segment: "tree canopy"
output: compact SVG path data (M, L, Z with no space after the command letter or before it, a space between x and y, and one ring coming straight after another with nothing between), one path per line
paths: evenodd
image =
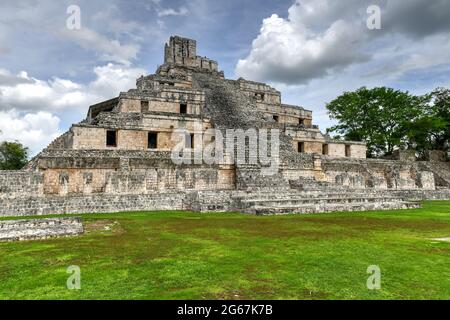
M370 89L363 87L353 92L346 92L326 105L331 118L338 120L338 124L328 129L328 131L341 135L347 140L362 141L367 142L368 156L373 157L390 154L396 149L414 149L422 154L431 149L444 149L448 147L449 132L450 90L442 88L437 89L431 93L421 96L417 96L391 88L381 87Z
M0 144L0 170L19 170L23 168L27 164L28 160L28 148L24 147L21 143L17 142L9 142L5 141Z

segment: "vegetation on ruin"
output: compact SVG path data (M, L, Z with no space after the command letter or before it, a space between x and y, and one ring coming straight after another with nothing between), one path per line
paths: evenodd
M445 88L438 88L431 93L420 96L416 96L409 93L384 87L370 89L363 87L353 92L346 92L326 105L330 117L337 120L338 124L328 129L327 132L332 132L348 140L363 141L367 143L367 152L369 157L391 154L396 149L414 149L418 151L419 155L424 156L428 150L446 150L450 137L450 90Z
M423 209L355 213L273 216L252 216L240 214L207 214L176 212L138 212L115 214L85 214L86 234L80 237L9 243L0 243L0 299L253 299L450 299L450 243L434 239L450 237L450 201L424 202ZM81 267L81 291L66 289L67 267L74 265ZM381 270L381 290L368 290L366 286L368 265L378 265Z
M0 144L0 170L20 170L26 165L28 161L28 157L29 149L18 142L9 142L5 141Z

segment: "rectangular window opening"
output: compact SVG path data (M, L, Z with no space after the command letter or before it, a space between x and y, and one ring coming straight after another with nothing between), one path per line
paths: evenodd
M273 119L275 122L279 122L279 116L277 115L273 115Z
M187 104L183 103L181 104L180 105L180 114L186 114L187 112Z
M297 149L298 152L300 153L304 153L304 142L298 142Z
M117 131L115 130L107 130L106 135L106 145L109 147L116 147L117 145Z
M324 144L323 143L322 150L323 155L328 155L328 144Z
M345 156L347 157L351 157L351 147L350 145L346 145L345 148Z
M158 145L157 146L158 134L155 132L148 132L148 149L157 149Z

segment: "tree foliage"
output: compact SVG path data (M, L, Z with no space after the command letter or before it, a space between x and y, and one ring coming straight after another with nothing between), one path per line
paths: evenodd
M396 149L414 149L423 154L428 150L435 149L445 149L448 143L449 135L449 116L450 90L439 88L429 94L418 96L390 88L382 87L370 89L363 87L353 92L346 92L326 105L332 119L338 120L338 124L330 128L327 132L333 132L347 140L366 141L368 149L368 156L372 157L390 154Z
M9 142L5 141L0 144L0 170L19 170L23 168L27 164L28 154L28 148L24 147L21 143L17 142Z

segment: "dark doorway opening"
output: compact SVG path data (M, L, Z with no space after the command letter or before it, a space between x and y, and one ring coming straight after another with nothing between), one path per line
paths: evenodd
M151 149L157 149L158 145L157 146L158 134L154 132L148 132L148 148Z
M187 112L187 104L182 104L184 103L180 104L180 114L186 114Z
M117 131L115 130L107 130L106 135L106 145L109 147L116 147L117 145Z

